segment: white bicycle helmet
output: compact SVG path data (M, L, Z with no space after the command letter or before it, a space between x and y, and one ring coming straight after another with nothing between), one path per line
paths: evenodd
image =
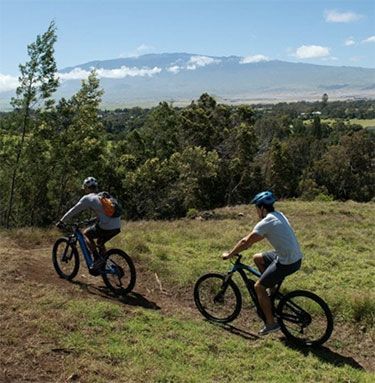
M85 187L89 188L93 188L98 186L98 184L97 180L93 177L87 177L84 181L82 187L85 188Z

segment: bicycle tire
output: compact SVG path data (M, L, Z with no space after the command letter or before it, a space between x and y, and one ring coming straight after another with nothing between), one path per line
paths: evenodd
M132 291L135 285L136 281L136 270L133 262L129 255L120 249L110 249L104 254L105 260L105 264L104 269L102 273L102 277L105 284L111 291L117 295L124 295Z
M329 339L333 331L334 322L332 314L326 302L314 293L308 291L296 290L285 295L280 301L277 310L278 320L282 331L287 338L295 343L306 346L316 346L321 345ZM320 313L317 312L319 308Z
M52 259L53 265L58 275L62 278L67 280L71 280L78 274L80 264L79 255L76 247L69 243L69 239L65 237L61 237L55 242L52 251ZM62 245L64 246L63 252L58 248ZM64 267L69 265L74 267L70 267L71 271L66 267ZM69 271L65 271L66 268ZM73 264L70 263L73 262Z
M226 276L221 274L213 273L209 273L200 277L195 284L194 289L194 301L200 313L209 320L221 323L228 323L237 318L241 310L242 304L242 297L239 289L232 279L225 281ZM224 303L229 303L229 308L228 313L224 313ZM208 305L212 305L215 307L210 311ZM224 287L224 283L226 283L225 290L221 291ZM213 286L210 288L210 283Z

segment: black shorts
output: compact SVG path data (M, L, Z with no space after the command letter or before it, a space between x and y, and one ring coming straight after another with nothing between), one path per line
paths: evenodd
M284 265L278 262L277 256L275 252L267 252L262 254L265 264L266 268L261 276L259 281L261 285L265 287L270 288L281 282L286 276L290 275L300 269L301 265L301 259L293 263L288 265Z
M99 247L102 246L108 241L122 231L120 229L106 230L103 229L98 226L98 224L94 224L96 225L91 226L86 230L85 234L88 238L93 239L97 239L97 244Z

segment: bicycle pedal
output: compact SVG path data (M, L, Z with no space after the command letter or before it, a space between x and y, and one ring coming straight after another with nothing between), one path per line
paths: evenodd
M93 269L89 268L89 273L93 276L98 276L102 274L102 270L100 269Z
M224 302L224 295L222 294L219 295L214 298L214 303L218 303L223 304Z

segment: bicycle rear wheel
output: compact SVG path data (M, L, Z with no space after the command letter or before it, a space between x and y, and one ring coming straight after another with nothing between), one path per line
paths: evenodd
M277 311L280 326L282 331L286 337L294 342L305 345L310 346L320 345L327 341L331 335L333 330L333 316L327 304L318 296L312 292L297 290L286 294L281 300L278 306Z
M78 272L80 263L79 260L79 255L76 247L72 245L67 237L60 237L55 243L52 250L52 261L55 269L57 273L60 277L68 280L72 280L76 276Z
M106 252L105 257L105 266L102 275L103 280L107 287L113 292L117 295L123 295L129 293L134 288L136 281L136 272L135 267L130 257L123 251L119 249L111 249Z
M237 318L241 310L242 304L242 299L240 291L236 284L231 279L225 280L225 276L221 274L209 273L199 278L196 283L194 289L194 300L197 307L203 316L210 320L222 323L227 323L232 321Z

